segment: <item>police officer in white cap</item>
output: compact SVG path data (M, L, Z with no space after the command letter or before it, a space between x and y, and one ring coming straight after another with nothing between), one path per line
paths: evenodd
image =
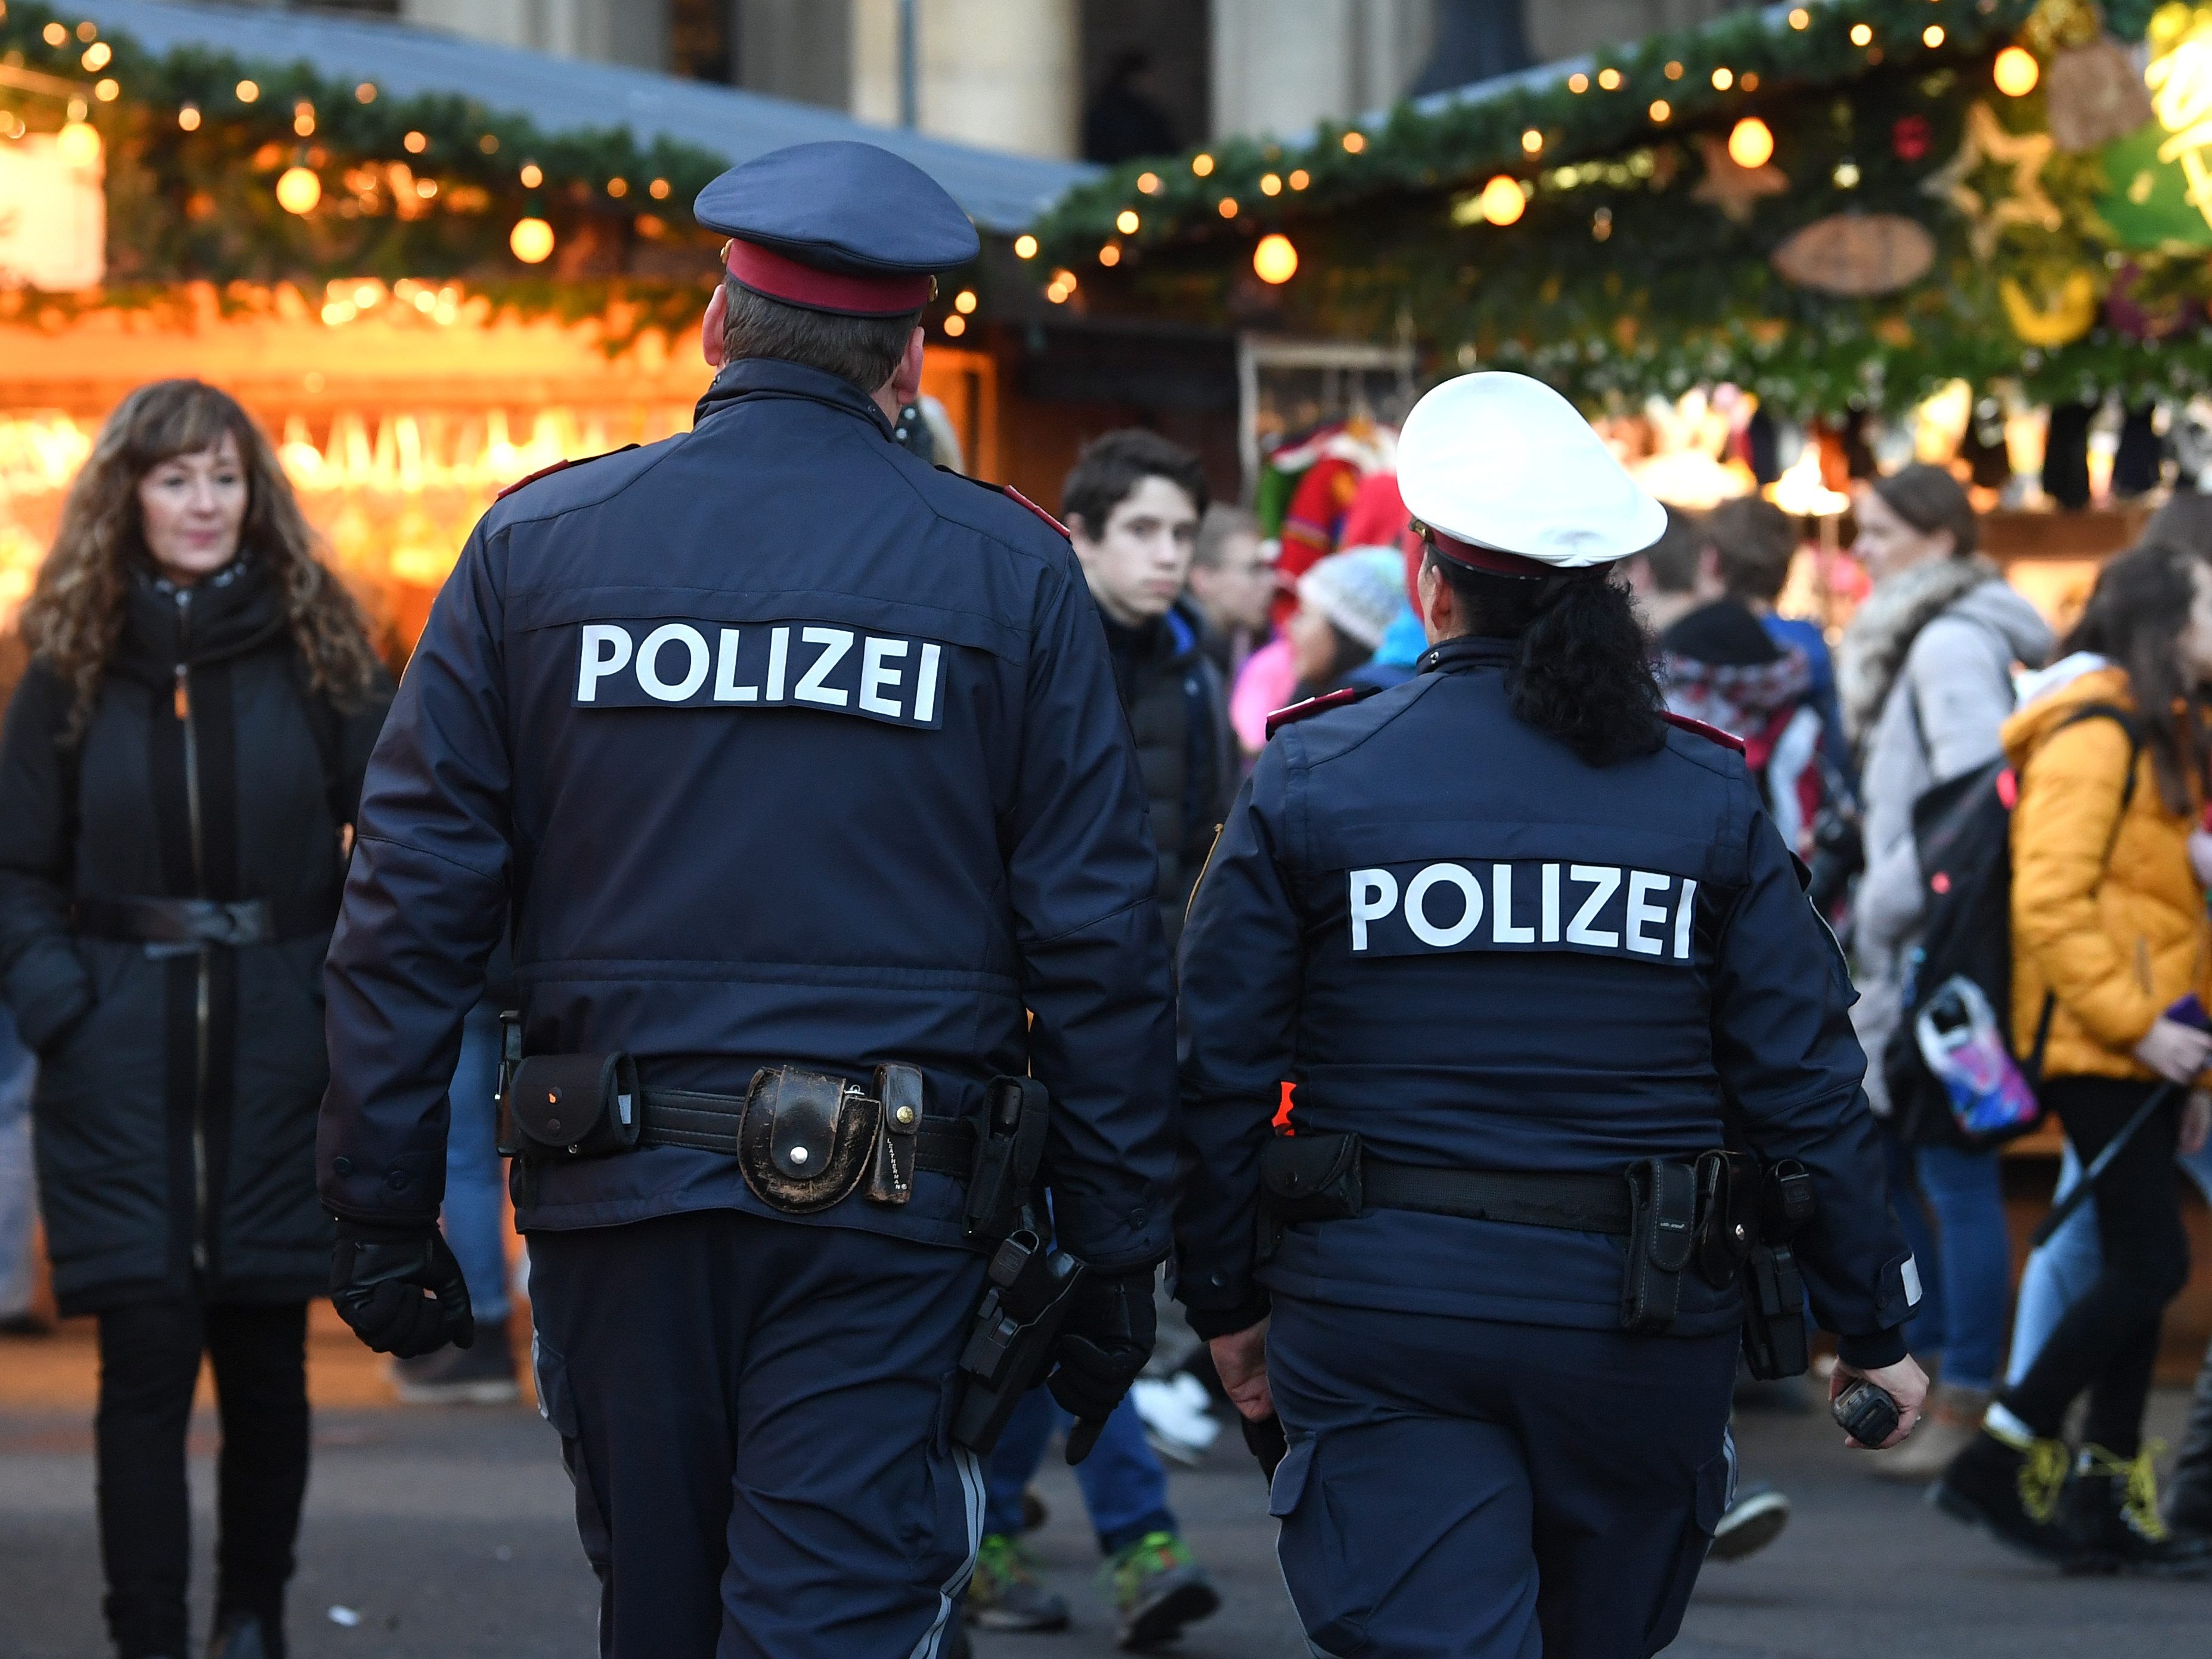
M1615 562L1658 538L1665 519L1564 398L1523 376L1481 373L1431 390L1404 426L1400 483L1428 550L1418 585L1430 646L1411 682L1376 693L1353 687L1283 712L1198 888L1181 949L1182 1100L1197 1171L1178 1218L1179 1295L1248 1420L1278 1415L1287 1441L1271 1491L1286 1582L1316 1653L1638 1659L1670 1643L1735 1478L1727 1413L1746 1325L1746 1273L1771 1286L1792 1267L1839 1345L1838 1387L1866 1376L1888 1390L1908 1433L1926 1386L1902 1339L1918 1279L1889 1212L1843 963L1729 738L1667 720ZM1770 1368L1787 1369L1801 1301L1784 1294L1757 1328ZM1283 1080L1294 1084L1289 1136L1269 1129Z

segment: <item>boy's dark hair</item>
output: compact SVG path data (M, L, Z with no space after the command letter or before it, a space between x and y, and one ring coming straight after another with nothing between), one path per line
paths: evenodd
M735 282L726 280L725 356L730 362L743 358L767 358L800 363L836 375L872 395L886 383L898 366L920 315L919 312L888 318L865 318L815 311L766 297Z
M1784 586L1798 543L1797 531L1789 514L1776 505L1754 495L1723 501L1706 514L1703 525L1704 539L1717 550L1721 580L1729 596L1741 600L1771 604Z
M1182 489L1202 517L1209 499L1203 467L1194 453L1147 429L1127 428L1104 434L1084 447L1063 486L1060 515L1073 526L1079 520L1085 535L1094 539L1103 535L1112 512L1149 477L1160 477Z
M1699 561L1705 542L1698 518L1674 507L1665 507L1666 527L1659 539L1640 553L1650 574L1654 588L1663 594L1688 594L1695 590Z

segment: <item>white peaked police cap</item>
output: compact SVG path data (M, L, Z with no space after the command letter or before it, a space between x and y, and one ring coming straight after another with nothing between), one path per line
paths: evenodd
M1493 370L1444 380L1424 395L1401 427L1398 483L1405 505L1441 556L1493 574L1529 577L1610 563L1650 547L1666 529L1665 509L1629 475L1582 416L1565 398L1543 383L1518 374Z

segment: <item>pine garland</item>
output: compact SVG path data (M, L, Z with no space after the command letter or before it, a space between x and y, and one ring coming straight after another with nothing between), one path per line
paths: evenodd
M696 226L690 204L727 162L703 149L662 138L644 145L623 127L548 131L456 94L396 97L367 83L327 76L304 63L280 66L189 47L157 56L124 35L99 35L111 56L93 69L70 20L45 5L8 0L0 20L0 64L74 83L106 149L108 285L92 295L17 294L0 303L0 321L52 328L89 309L175 307L174 283L213 283L231 311L270 304L269 287L288 283L314 293L339 279L452 281L519 315L573 318L617 311L629 321L610 346L617 349L645 328L695 322L712 289L714 238ZM0 106L35 131L58 128L69 111L60 98L0 83ZM276 180L295 164L311 167L321 183L321 201L306 216L288 213L275 199ZM544 265L526 265L509 250L510 230L525 216L544 219L554 230L555 253ZM120 95L102 101L94 88L112 77Z

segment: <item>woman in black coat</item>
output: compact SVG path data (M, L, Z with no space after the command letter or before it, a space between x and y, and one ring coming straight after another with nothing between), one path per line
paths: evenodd
M34 1112L40 1195L60 1310L100 1320L99 1502L109 1627L121 1659L181 1659L187 1650L185 1431L203 1352L212 1358L222 1411L216 1659L283 1659L283 1605L308 1464L306 1304L327 1286L331 1230L316 1197L313 1164L318 1103L327 1080L320 983L362 775L391 694L356 605L326 568L265 437L234 400L199 381L170 380L140 387L110 417L76 482L21 625L33 659L0 730L0 990L41 1065Z

